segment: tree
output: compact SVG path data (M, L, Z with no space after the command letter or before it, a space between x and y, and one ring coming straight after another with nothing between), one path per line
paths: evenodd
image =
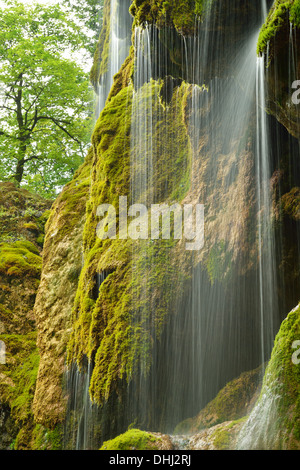
M71 13L76 15L81 24L86 28L86 35L87 37L85 46L90 52L92 56L94 54L102 25L103 19L103 14L104 0L60 0L63 7L68 9Z
M7 2L5 7L0 9L0 170L0 178L5 180L13 178L18 184L24 183L32 189L36 189L53 196L56 187L60 187L68 181L85 156L90 139L92 120L92 93L89 85L88 74L84 67L84 59L82 54L85 38L80 28L58 5L45 7L41 5L29 6L14 1Z

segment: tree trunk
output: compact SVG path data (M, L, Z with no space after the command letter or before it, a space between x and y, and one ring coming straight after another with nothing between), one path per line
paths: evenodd
M24 158L20 160L18 160L18 161L14 178L15 178L16 182L17 182L19 186L23 178L24 170L24 166L25 160Z
M19 184L17 185L19 186L23 178L25 162L25 158L27 146L25 142L21 142L20 145L18 153L18 158L15 175L14 176L15 181Z

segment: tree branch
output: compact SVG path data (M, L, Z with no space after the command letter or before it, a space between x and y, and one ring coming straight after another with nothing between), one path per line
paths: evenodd
M28 163L26 162L36 159L40 159L40 157L36 155L33 155L29 157L24 160L24 163Z
M43 116L39 116L38 118L37 116L37 121L42 120L49 120L51 121L64 132L73 140L79 144L81 144L81 142L76 138L66 129L61 125L64 124L70 124L70 122L63 120L56 120L55 118L51 117Z

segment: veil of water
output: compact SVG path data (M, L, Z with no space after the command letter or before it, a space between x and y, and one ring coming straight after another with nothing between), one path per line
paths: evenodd
M131 43L131 34L132 18L129 13L130 0L122 0L121 4L118 0L111 0L110 11L110 33L109 50L107 67L107 71L101 77L97 92L98 97L97 101L96 114L97 118L103 109L107 98L113 83L113 77L119 70L127 57Z
M65 442L64 443L65 448L78 450L91 449L98 445L102 437L101 424L103 428L104 419L98 407L92 404L89 394L89 388L92 370L92 364L87 360L80 371L76 365L72 365L66 373L65 380L65 386L68 397L68 403L67 416L64 435ZM98 118L105 105L108 96L113 83L114 76L120 69L128 55L131 42L131 38L132 18L129 13L130 0L123 0L120 2L117 0L111 0L110 9L110 35L107 71L101 76L97 92L96 118ZM93 294L97 298L101 284L106 278L109 273L105 271L100 273L95 273L95 291Z
M210 246L211 271L222 269L230 271L226 285L214 271L209 278L201 260L195 258L191 260L193 272L191 281L187 284L182 295L169 288L172 296L177 297L176 307L172 305L168 325L153 352L150 379L143 382L145 364L141 364L141 378L135 388L137 399L131 399L135 404L132 414L143 425L147 424L150 428L170 431L179 421L195 414L211 399L225 383L243 371L264 363L270 353L274 336L274 321L277 317L276 310L274 268L274 249L270 219L271 204L268 184L271 174L264 108L264 93L262 75L262 59L256 59L256 44L263 15L249 19L247 36L241 44L231 46L214 32L216 7L212 5L203 24L199 22L196 36L187 38L177 35L170 27L159 30L151 24L135 30L136 63L134 81L135 88L132 112L132 162L131 196L134 202L146 204L161 203L169 198L175 161L178 157L179 140L170 131L181 112L180 95L185 89L189 94L185 110L191 149L190 178L190 193L194 199L205 204L207 220L217 218L219 226L211 223L207 235ZM150 268L146 263L135 275L144 281L135 305L148 305L148 311L144 314L147 327L155 339L155 310L151 306L147 286L153 281L142 272ZM254 277L241 276L242 264L248 261L239 259L236 254L250 236L256 237L256 256L259 261ZM244 227L241 214L246 214L253 192L258 216L251 223L251 227ZM157 178L159 165L163 161L169 161L169 176L162 191ZM173 44L180 53L180 72L176 67L166 51L165 44ZM135 251L136 260L148 258L150 241ZM222 268L214 266L219 255L226 258ZM157 253L152 251L151 267L157 263ZM264 1L261 9L265 14L266 6ZM170 114L175 108L175 114L170 120ZM223 241L230 238L230 246ZM182 173L188 170L183 164ZM254 179L249 182L251 173Z
M150 23L134 30L135 60L131 122L131 188L130 201L148 206L165 202L201 203L205 205L205 246L202 253L187 254L179 243L177 251L171 243L145 239L136 244L132 253L135 317L150 339L144 348L151 351L151 366L146 357L141 357L138 374L128 385L126 402L118 417L108 406L100 410L90 404L88 393L91 365L87 364L85 373L72 368L68 381L72 397L73 422L71 426L71 445L79 449L91 448L99 442L100 427L107 426L107 436L133 423L140 428L171 433L180 421L194 416L212 399L225 384L243 372L260 366L269 359L275 335L287 306L279 296L282 281L277 273L282 254L281 234L274 230L274 210L270 182L283 149L288 148L294 162L299 154L299 146L283 127L266 114L265 56L257 58L256 49L259 31L267 14L267 1L261 1L261 11L254 12L240 25L235 17L236 0L219 0L211 3L204 20L197 23L195 36L189 37L180 36L170 27L158 28ZM108 72L102 77L99 88L99 112L103 109L113 78L128 55L130 23L125 14L129 1L120 13L119 1L111 0L111 36ZM290 52L290 78L295 76L295 43L291 29ZM298 175L297 163L291 163L291 188ZM97 290L105 278L105 273L99 273L96 285ZM163 278L152 276L162 269L161 258L165 268ZM224 22L219 30L217 23L221 9ZM178 271L173 267L174 252L178 258ZM161 304L157 304L158 292L163 293ZM185 276L180 270L183 265L190 274ZM177 60L170 60L175 50ZM188 137L184 140L183 127ZM163 309L166 317L159 315Z

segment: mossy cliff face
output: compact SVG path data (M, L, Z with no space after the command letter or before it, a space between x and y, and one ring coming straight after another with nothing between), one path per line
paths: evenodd
M31 432L34 425L32 405L36 379L39 363L39 354L36 343L36 327L34 313L34 305L42 268L42 260L41 255L45 224L50 211L51 201L47 201L24 190L16 188L13 183L0 183L0 192L1 229L0 238L0 339L5 345L5 361L0 366L0 398L1 428L0 448L5 449L9 448L26 449L30 447Z
M236 126L237 137L232 145L224 132L212 140L211 129L224 125L224 119L216 120L214 111L220 104L214 97L214 88L183 81L182 67L174 67L174 77L165 77L165 69L153 80L142 84L139 90L135 81L134 46L116 77L110 95L96 125L92 141L92 149L85 163L55 203L48 223L43 259L43 271L35 308L38 330L38 345L41 358L34 401L35 420L42 426L54 427L64 419L65 403L62 388L65 359L68 367L76 366L83 372L88 360L91 372L89 394L94 403L109 409L111 429L101 438L109 438L126 430L133 416L126 416L129 400L132 407L136 406L136 396L142 397L144 409L149 410L155 404L158 416L169 385L164 358L171 354L186 332L176 330L171 342L172 325L176 325L178 304L186 303L188 313L190 308L183 295L195 265L200 266L207 279L205 284L212 296L224 289L229 306L239 278L247 287L257 280L256 232L251 223L255 215L257 201L254 180L254 149L252 144L255 131L255 113L251 114L252 126L246 131ZM100 240L96 232L98 223L97 208L103 204L112 204L118 213L120 196L128 196L128 205L138 202L130 198L133 193L132 173L140 177L144 171L133 157L141 142L146 150L142 155L143 163L151 160L152 179L139 195L141 200L163 202L206 203L206 241L204 249L191 258L184 249L183 242L166 241L162 243L114 239ZM224 54L222 62L213 56L211 69L207 74L207 82L216 74L231 81L228 64L229 43L237 47L250 31L244 27L251 12L251 26L257 23L257 9L261 2L167 2L134 0L131 10L136 25L143 26L148 22L157 24L167 60L178 66L181 57L161 33L166 28L176 35L193 34L196 15L205 21L205 15L211 6ZM92 72L92 81L97 88L101 74L106 72L109 24L106 18ZM237 314L245 328L241 340L248 338L248 320L254 309L252 293L248 288L248 295ZM147 397L148 377L156 379L158 369L162 377L159 389L163 397ZM134 119L140 123L152 121L151 133L147 134L147 126L139 125L139 142L134 130ZM199 102L199 126L194 122L193 107L195 96ZM232 21L226 29L228 16L239 12L242 21ZM189 341L195 333L190 326L184 341ZM155 417L147 416L144 426L149 428ZM118 427L110 418L118 416L122 425ZM148 153L150 139L157 143ZM192 137L199 128L200 132L197 141ZM243 91L237 83L236 97ZM108 16L110 2L106 1L105 10ZM236 410L232 420L240 416L240 410ZM224 330L230 327L230 322L224 322ZM137 387L146 385L142 392ZM170 352L163 349L167 344ZM218 436L223 446L222 436Z
M266 70L267 100L266 106L268 111L275 116L278 121L286 127L290 134L299 139L300 137L300 118L299 105L294 102L293 95L296 90L293 86L294 81L299 80L300 72L299 43L300 17L300 5L298 0L288 0L290 1L277 0L271 9L268 18L261 31L258 43L258 53L265 55Z
M63 420L65 408L62 385L66 348L72 326L71 319L72 307L83 262L82 245L82 235L85 219L86 203L89 191L92 154L92 150L88 155L85 162L77 171L72 181L64 189L56 201L52 208L48 222L43 253L43 270L35 305L35 313L38 336L37 340L40 356L40 362L33 407L36 422L52 429Z
M255 1L251 2L245 1L234 2L234 6L230 7L230 1L219 2L216 0L171 0L167 1L161 0L133 0L130 11L134 18L134 26L145 26L146 23L150 24L155 23L160 28L167 26L173 27L178 33L188 37L197 34L197 20L205 21L205 17L210 14L212 9L216 15L216 19L221 29L225 27L226 19L226 15L239 14L241 22L245 21L245 15L253 15L256 10L260 7L260 1ZM237 27L241 27L240 23Z
M262 28L259 36L257 49L258 53L264 56L265 72L266 112L275 118L271 126L275 129L281 127L276 123L275 119L287 130L291 144L289 148L284 145L278 157L278 163L271 179L271 185L277 237L278 241L283 247L284 255L279 267L279 275L288 300L286 304L286 311L290 310L297 300L295 293L298 289L299 276L298 245L297 237L299 233L299 199L298 195L299 163L299 157L293 158L292 153L296 155L299 148L300 130L300 106L293 97L297 89L292 85L300 78L299 36L300 20L300 4L298 0L292 0L286 1L278 0L272 5L265 23Z
M167 344L165 333L171 323L177 321L177 306L182 300L186 284L190 279L194 265L200 262L208 280L208 285L234 282L231 276L233 266L242 277L246 273L255 274L255 232L249 235L248 228L256 201L253 186L253 149L251 145L251 135L245 133L230 146L225 137L219 134L212 147L209 134L212 126L221 126L222 122L214 122L217 103L212 89L194 86L173 77L161 77L139 85L134 76L133 50L116 78L105 108L98 119L93 136L93 154L91 181L83 240L84 264L80 277L72 314L72 330L68 346L68 365L75 363L84 371L86 359L90 362L92 370L89 393L92 400L99 405L110 403L113 409L115 396L122 403L129 385L134 397L137 382L147 383L149 376L164 375L165 359L170 352L161 350L163 360L157 356L158 345ZM128 196L128 204L144 201L151 202L178 202L194 204L205 201L207 214L206 241L205 250L191 256L184 250L184 242L167 241L163 243L126 240L99 240L96 233L98 221L97 207L104 203L112 204L118 213L120 196ZM131 200L136 181L143 176L143 166L151 161L151 182L138 194L139 200ZM199 112L201 122L199 139L196 144L193 134L199 130L195 128L193 109L195 96L202 105ZM147 406L153 405L145 392L142 398ZM139 145L142 146L141 158L134 160ZM172 346L182 333L175 330ZM153 364L156 359L161 364L159 373ZM241 32L234 31L232 35L236 42ZM161 388L169 386L165 377ZM143 122L151 123L151 132ZM242 8L243 19L246 10Z
M155 23L160 27L163 26L173 26L180 33L187 35L193 33L195 25L196 15L201 15L203 12L203 8L207 2L204 0L199 0L195 2L194 0L166 1L161 0L147 1L134 0L130 9L131 14L135 17L135 25L145 25L146 22L150 24Z
M133 88L130 86L122 90L108 102L98 121L93 137L93 145L95 150L90 197L87 204L87 219L84 231L85 264L81 274L73 311L73 329L68 348L68 362L76 361L80 367L84 356L94 363L90 391L92 399L100 404L107 400L123 379L129 381L137 373L142 363L146 374L151 364L151 344L158 338L165 323L173 288L179 283L175 265L172 264L172 241L166 241L161 248L160 243L136 242L129 240L109 240L103 241L97 238L96 230L99 219L96 214L98 205L109 203L118 209L120 196L128 196L130 192L130 152L132 151L130 137ZM157 158L154 166L156 199L163 200L174 197L174 191L185 194L189 167L189 146L184 121L182 116L187 89L183 85L178 92L177 98L172 101L167 115L162 102L158 99L161 85L154 82L145 85L140 99L143 104L143 96L149 96L158 108L155 112L162 117L156 128L162 137L162 146L167 151L174 132L182 136L181 144L174 150L174 164L170 166L170 162ZM147 330L150 322L154 325L152 331ZM138 255L132 256L132 249L137 250ZM103 282L99 284L99 277L104 276ZM171 172L173 179L167 180ZM185 166L186 172L181 171Z
M103 19L103 23L99 39L97 45L94 57L93 65L91 70L90 77L91 82L96 90L102 75L107 72L108 62L109 47L110 33L110 12L111 0L105 0L104 4Z
M261 394L239 437L238 448L242 449L257 450L300 450L300 424L299 420L300 406L299 396L300 372L299 358L300 332L300 307L298 306L288 316L284 321L276 338L271 358L265 373Z
M158 39L160 54L159 58L153 57L153 61L159 63L161 70L158 78L164 79L166 74L164 68L167 63L172 77L183 79L191 83L196 83L200 86L217 76L221 77L230 76L230 67L233 56L238 55L242 44L249 39L249 34L253 34L261 23L261 2L257 0L253 1L245 0L224 1L212 0L185 0L177 1L173 0L167 1L158 0L144 1L137 0L132 2L130 10L134 18L133 26L143 28L155 25L158 31ZM209 62L201 65L201 77L197 77L191 70L185 70L194 66L193 61L198 54L205 56L207 52L205 46L207 38L212 36L213 30L218 38L217 51L213 44L209 44ZM187 65L184 50L190 38L193 42L197 37L201 38L200 47L195 40L195 50L189 51L189 59Z

